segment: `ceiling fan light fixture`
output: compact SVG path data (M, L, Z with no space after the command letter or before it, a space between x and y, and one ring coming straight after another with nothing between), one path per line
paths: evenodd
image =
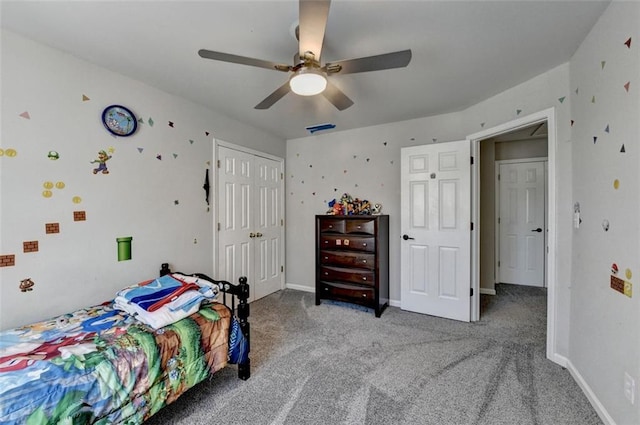
M323 92L327 85L327 81L324 75L319 69L303 67L299 70L291 77L289 82L291 90L295 93L302 96L312 96Z

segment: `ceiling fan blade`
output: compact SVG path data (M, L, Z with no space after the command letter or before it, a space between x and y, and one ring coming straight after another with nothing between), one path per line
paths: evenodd
M288 65L278 64L273 62L231 54L202 49L197 52L202 58L215 60L263 68L287 72L292 68Z
M321 94L332 103L337 109L341 111L346 109L353 105L354 102L348 97L339 89L334 85L331 82L327 81L327 85L325 89Z
M288 93L290 92L290 88L289 81L281 86L263 100L259 104L254 107L254 109L259 109L263 110L269 108Z
M299 57L305 58L305 52L309 51L313 53L316 61L320 61L321 54L331 0L299 0Z
M325 65L326 70L329 74L338 72L342 74L358 73L381 70L405 67L409 64L413 53L409 49L401 51L378 55L329 63Z

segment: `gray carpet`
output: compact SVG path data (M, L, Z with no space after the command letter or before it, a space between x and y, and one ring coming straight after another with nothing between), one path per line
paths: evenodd
M585 425L602 423L586 398L568 372L545 358L546 306L546 289L498 284L497 296L482 296L480 322L465 323L402 311L390 306L378 320L372 313L333 302L315 306L313 294L290 290L281 291L251 304L252 376L248 381L237 380L235 366L228 367L188 392L149 420L146 424L434 424Z

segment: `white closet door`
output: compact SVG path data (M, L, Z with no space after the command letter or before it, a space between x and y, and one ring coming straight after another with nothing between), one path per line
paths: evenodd
M235 283L240 276L246 276L251 289L250 300L256 300L281 289L284 283L283 270L284 263L283 252L283 222L282 199L283 194L282 161L272 159L218 145L218 229L217 241L218 270L222 278Z
M283 245L281 237L283 223L282 219L280 199L282 195L281 190L281 181L282 171L280 162L265 158L256 157L254 162L255 176L254 190L256 199L255 203L257 207L253 228L255 233L254 244L255 259L254 288L254 299L259 299L281 289L282 276L283 253L281 249Z

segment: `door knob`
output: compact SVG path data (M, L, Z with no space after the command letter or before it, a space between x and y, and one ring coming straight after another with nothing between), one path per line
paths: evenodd
M409 237L409 236L405 234L401 237L405 240L414 240L414 238L413 237Z
M258 232L257 234L256 232L256 237L261 237L264 235L262 233Z
M256 234L255 233L251 233L250 232L249 237L252 238L256 237Z
M542 228L536 228L538 229L533 229L532 232L538 232L538 233L542 232Z

